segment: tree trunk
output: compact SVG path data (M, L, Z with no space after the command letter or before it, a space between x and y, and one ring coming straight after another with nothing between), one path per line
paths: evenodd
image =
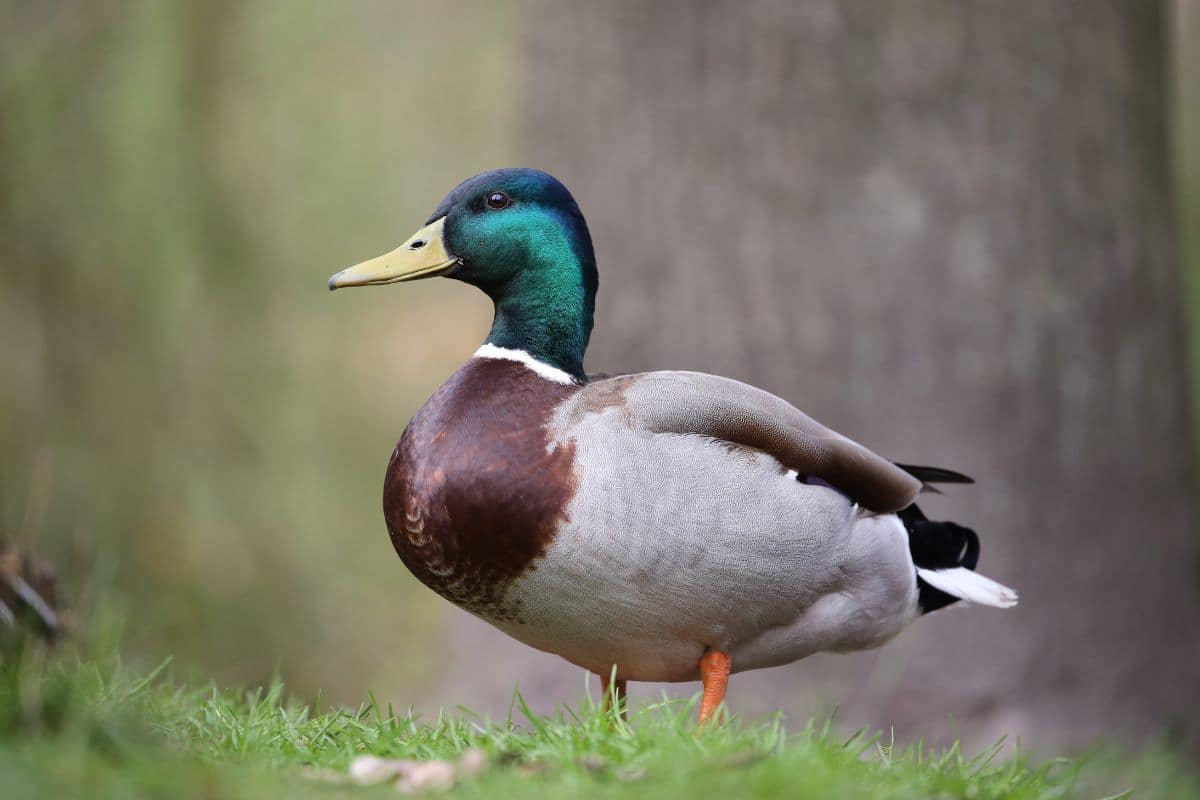
M590 223L601 267L601 292L589 369L697 368L766 387L887 457L963 469L979 483L927 501L929 514L962 521L981 532L983 572L1020 589L1022 606L1010 613L977 608L933 614L877 653L813 658L799 665L735 677L729 702L743 712L781 705L802 718L839 706L841 719L888 728L905 738L949 732L949 718L974 742L1002 734L1078 743L1100 733L1139 737L1175 725L1197 733L1200 615L1179 284L1174 258L1164 109L1166 37L1163 8L1152 2L695 2L572 2L544 2L534 9L526 161L557 174L574 191Z

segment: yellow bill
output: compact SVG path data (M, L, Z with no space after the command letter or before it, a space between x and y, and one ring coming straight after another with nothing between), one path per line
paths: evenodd
M395 250L343 270L333 275L327 283L330 290L354 286L381 285L429 277L445 273L457 264L457 259L449 255L443 241L444 216L417 231L417 232Z

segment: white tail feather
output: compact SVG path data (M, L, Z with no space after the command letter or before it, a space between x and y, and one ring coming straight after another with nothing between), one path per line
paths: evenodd
M1009 608L1017 605L1018 597L1015 591L966 568L930 569L918 567L917 573L926 583L946 593L970 602L1000 608Z

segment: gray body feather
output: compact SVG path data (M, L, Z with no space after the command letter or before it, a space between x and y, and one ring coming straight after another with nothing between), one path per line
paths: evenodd
M918 616L916 578L903 526L895 515L863 510L892 511L912 501L921 483L871 452L819 425L780 399L734 381L692 373L663 372L620 377L590 384L562 404L549 424L555 445L575 447L576 491L554 541L537 566L510 586L508 599L521 609L517 620L495 623L518 639L604 675L616 664L620 678L676 682L697 679L699 658L708 647L731 654L734 671L784 664L822 650L843 651L878 646ZM796 481L796 471L821 478L839 489Z

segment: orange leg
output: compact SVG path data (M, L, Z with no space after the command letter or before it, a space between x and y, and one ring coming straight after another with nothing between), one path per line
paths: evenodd
M713 719L718 708L724 700L731 669L731 658L726 653L708 649L700 659L699 667L703 688L703 694L699 717L699 723L701 727Z
M603 708L606 715L610 712L614 698L620 711L620 715L623 720L627 720L627 708L626 704L627 684L626 679L617 679L614 686L611 680L611 674L600 674L603 694Z

